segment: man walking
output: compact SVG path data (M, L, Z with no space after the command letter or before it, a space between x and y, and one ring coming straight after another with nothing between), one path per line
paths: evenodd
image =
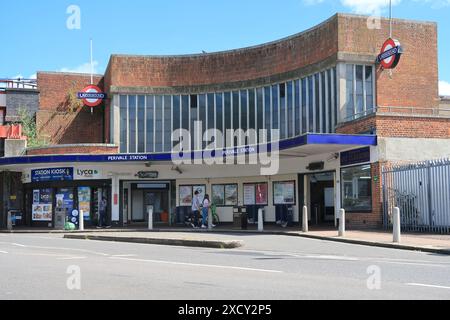
M199 192L197 191L196 190L192 201L192 209L191 226L195 229L199 228L198 227L198 220L200 211L200 207Z

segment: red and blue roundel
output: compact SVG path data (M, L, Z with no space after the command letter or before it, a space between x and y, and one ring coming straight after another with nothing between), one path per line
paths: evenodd
M83 103L87 106L91 107L95 107L101 104L104 99L106 99L106 94L102 92L102 90L97 86L93 85L89 85L80 92L77 94L78 98L83 100Z
M401 56L403 52L400 42L397 40L389 38L382 46L381 52L377 58L377 63L380 63L384 69L394 69L398 64L400 60Z

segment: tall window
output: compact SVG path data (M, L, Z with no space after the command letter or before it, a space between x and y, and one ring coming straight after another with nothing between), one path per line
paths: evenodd
M355 167L342 169L342 207L349 212L370 212L372 209L372 183L371 166L369 165Z
M287 118L286 120L287 112L287 104L286 106L287 98L286 85L287 84L283 83L279 85L280 97L280 138L282 139L286 139L287 137Z
M293 79L286 82L228 92L215 92L187 95L119 95L120 153L152 153L171 152L173 145L171 140L173 131L181 128L191 131L191 146L185 145L185 150L200 150L205 148L207 143L202 140L207 129L217 129L225 134L228 129L257 130L266 129L268 142L272 141L270 131L277 128L280 132L280 139L286 139L309 133L333 133L337 122L337 98L336 69L331 68L307 76L301 79ZM356 110L372 110L374 105L374 70L372 66L360 66L348 64L347 69L347 109L347 113L354 116ZM201 132L195 132L194 124L199 120L202 124ZM194 146L194 140L198 141L200 145ZM225 136L224 147L228 144ZM239 140L235 137L235 143Z
M249 129L256 129L256 116L255 109L256 111L255 98L255 90L253 89L249 89L251 90L248 90L249 111Z
M154 96L147 96L146 103L147 112L146 110L147 120L146 133L147 137L146 142L147 147L146 148L146 152L154 152L154 142L155 142L154 138L155 134L154 119L154 111L155 113L154 104Z
M163 150L163 97L161 96L155 96L155 152L162 152Z
M271 112L272 107L271 106L271 89L270 87L266 87L264 88L264 92L265 118L265 128L267 132L267 140L270 141L271 139L271 131L270 131L272 127L271 124L272 119Z
M287 134L288 138L292 138L294 135L294 118L293 89L293 82L288 82L287 85L287 114L286 118L287 124Z
M346 99L345 103L346 117L343 121L350 121L364 116L373 112L375 107L374 92L374 67L367 65L360 65L346 64Z
M145 144L146 134L145 129L146 115L145 117L146 112L146 108L145 103L146 97L144 96L138 96L138 112L137 116L138 122L138 148L137 152L140 153L144 153L145 151Z
M280 112L279 107L279 94L278 89L279 91L279 87L278 85L274 85L273 87L272 85L272 128L275 129L279 129L279 116Z
M301 81L296 79L294 87L295 97L294 101L295 107L295 136L297 136L301 135L301 120L302 122L301 115L301 89L300 87Z
M136 153L136 149L137 127L137 113L136 96L129 96L128 98L129 120L129 148L128 152L131 153Z
M173 122L172 126L173 128L173 132L181 128L180 117L181 107L180 100L180 96L176 95L174 96L173 97L173 116L172 118ZM173 146L177 145L178 144L175 140L175 142L173 142Z

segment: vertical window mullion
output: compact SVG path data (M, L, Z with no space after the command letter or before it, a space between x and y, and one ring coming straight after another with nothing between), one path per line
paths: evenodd
M318 105L319 103L319 115L315 115L319 117L319 128L316 130L320 131L317 133L324 133L323 122L323 116L324 118L323 109L323 103L324 105L323 96L323 90L324 90L322 82L323 81L322 76L322 72L320 72L318 73L319 83L319 88L318 92L319 98ZM317 107L316 105L316 109L317 111ZM317 124L317 120L316 118L316 122Z
M328 93L329 83L328 70L325 70L325 78L324 82L325 86L325 102L324 100L325 108L325 118L326 128L324 128L325 132L326 133L330 133L330 115L329 96L329 91Z
M363 73L362 77L363 87L363 115L366 115L367 113L367 105L366 96L367 98L366 91L366 65L363 65Z
M145 95L144 98L144 109L145 107L144 116L144 152L147 153L148 153L147 146L147 95Z
M136 94L135 99L135 107L136 121L135 119L136 132L135 137L136 135L135 142L135 147L136 153L139 153L139 124L138 120L139 116L139 104L138 97Z
M126 143L127 145L127 153L130 153L129 143L130 131L129 118L130 120L129 103L129 95L127 95L127 139Z
M157 96L153 95L153 114L154 112L153 121L153 151L156 152L156 108L156 97Z
M306 133L308 133L312 130L309 127L310 122L309 118L310 118L309 112L310 110L309 106L310 102L309 87L309 77L306 77L306 82L305 80L306 88L306 103L305 107L306 113Z
M299 122L300 130L300 135L304 134L303 133L303 104L302 106L303 100L303 85L301 77L299 80L299 105L300 111L299 109L300 115L300 124Z
M331 115L331 123L330 132L333 133L335 132L336 123L335 114L335 109L336 107L334 101L335 101L334 96L336 93L334 92L335 84L335 80L334 73L333 69L331 69L330 76L330 81L331 95L330 93L331 99L330 103Z
M354 117L352 118L356 119L357 117L357 93L356 95L357 87L356 70L356 66L357 65L353 64L353 98L354 96L353 103L353 111Z

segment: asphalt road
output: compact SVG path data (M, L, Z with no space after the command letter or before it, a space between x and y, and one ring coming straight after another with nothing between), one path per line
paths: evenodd
M362 246L291 237L264 235L214 235L219 238L244 240L246 244L243 248L232 250L206 249L62 239L62 235L38 235L0 234L0 299L126 299L199 300L203 299L224 300L285 299L289 300L312 299L450 299L450 256Z

